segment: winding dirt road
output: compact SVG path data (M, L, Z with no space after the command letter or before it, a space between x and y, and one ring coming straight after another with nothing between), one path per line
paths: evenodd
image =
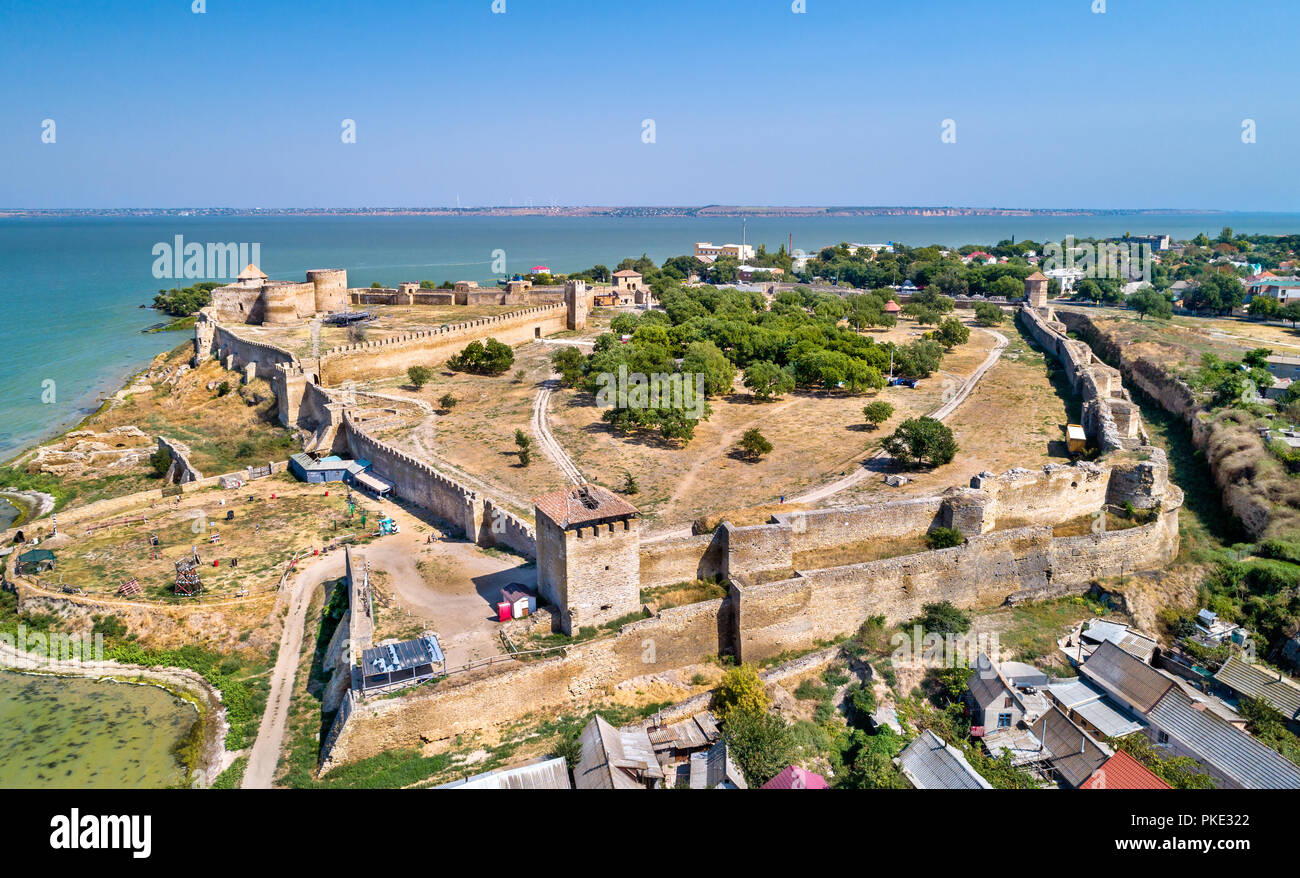
M267 705L260 722L257 736L251 750L241 787L245 789L270 789L282 748L303 639L306 612L313 592L323 582L341 577L344 572L344 553L336 552L305 567L290 582L286 595L289 608L285 620L275 666L272 672Z

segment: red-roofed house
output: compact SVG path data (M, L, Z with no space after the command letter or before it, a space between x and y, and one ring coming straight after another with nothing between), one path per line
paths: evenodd
M796 766L790 765L761 787L761 789L829 789L829 785L821 775Z
M1169 785L1124 751L1118 750L1085 781L1080 785L1079 789L1172 789Z

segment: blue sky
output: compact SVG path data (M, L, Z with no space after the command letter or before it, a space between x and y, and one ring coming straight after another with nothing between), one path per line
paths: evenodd
M1295 111L1300 69L1293 61L1300 4L1292 0L1107 0L1104 15L1092 12L1093 0L908 0L904 2L806 0L806 13L792 13L790 0L668 0L653 2L506 0L506 14L492 14L490 1L206 0L206 13L193 14L190 0L66 0L62 3L0 1L0 207L291 207L486 204L812 204L1300 210L1300 120ZM357 143L341 143L342 120L356 120ZM1257 143L1242 144L1242 120L1255 119ZM56 143L40 142L44 119L55 120ZM956 143L940 142L944 119L956 122ZM643 119L655 121L655 143L642 143Z

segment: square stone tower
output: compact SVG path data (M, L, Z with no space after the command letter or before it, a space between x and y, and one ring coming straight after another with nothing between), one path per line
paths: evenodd
M564 291L564 300L567 307L566 326L567 330L578 330L585 329L589 306L587 284L581 280L570 280L565 282Z
M1029 308L1043 308L1047 307L1048 285L1048 278L1038 270L1029 276L1024 281L1027 304Z
M543 600L557 608L561 630L570 635L585 626L600 625L639 609L639 513L633 505L607 490L590 484L549 493L535 499L535 512L539 595Z

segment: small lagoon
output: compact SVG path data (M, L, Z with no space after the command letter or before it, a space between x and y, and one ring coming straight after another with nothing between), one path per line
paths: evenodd
M73 677L27 675L0 670L0 788L156 788L189 786L189 779L175 752L178 743L187 737L199 717L194 707L160 688Z

